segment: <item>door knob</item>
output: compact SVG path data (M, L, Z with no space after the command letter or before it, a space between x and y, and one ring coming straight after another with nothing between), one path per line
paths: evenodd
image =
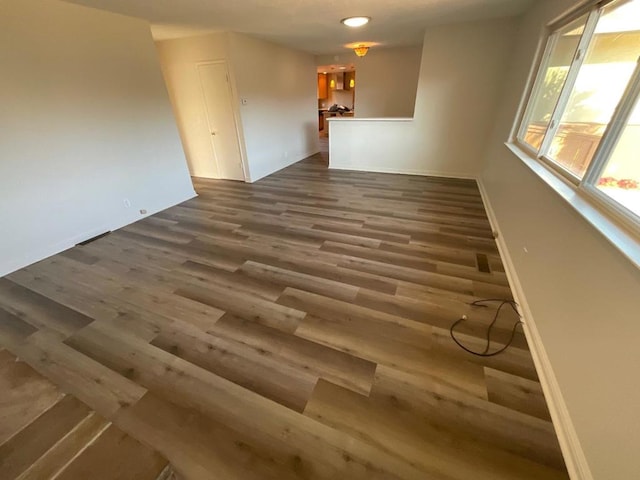
M211 135L215 136L217 133L218 132L213 131L215 132L211 132Z

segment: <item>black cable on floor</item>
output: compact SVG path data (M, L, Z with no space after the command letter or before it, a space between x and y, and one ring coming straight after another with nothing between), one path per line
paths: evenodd
M450 326L450 335L457 345L467 352L480 357L491 357L499 354L505 351L512 343L514 339L517 327L523 323L521 320L517 321L512 328L511 336L507 344L502 348L497 351L490 353L489 352L491 344L491 332L497 321L500 312L504 305L508 305L513 309L520 319L522 318L517 309L517 303L511 300L499 299L486 299L474 301L469 305L487 308L484 304L490 302L500 302L493 319L487 330L487 345L483 352L477 352L470 349L465 346L455 337L454 330L456 326L468 319L464 315Z

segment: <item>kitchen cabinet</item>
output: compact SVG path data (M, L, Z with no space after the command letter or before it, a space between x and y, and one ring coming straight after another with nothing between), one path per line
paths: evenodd
M347 91L355 89L355 72L346 72L344 75L344 90L348 90ZM353 88L351 85L353 82Z
M318 76L318 99L323 100L328 98L328 79L326 74L319 73Z

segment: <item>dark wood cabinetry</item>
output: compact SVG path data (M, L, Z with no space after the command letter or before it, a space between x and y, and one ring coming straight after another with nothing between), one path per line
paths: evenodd
M323 100L328 98L328 82L327 75L325 74L319 73L318 76L318 99L319 99Z
M346 72L344 75L344 90L351 90L355 88L355 72Z

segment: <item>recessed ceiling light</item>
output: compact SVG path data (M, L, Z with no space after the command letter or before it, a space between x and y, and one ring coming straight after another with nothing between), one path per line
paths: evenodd
M342 66L338 68L342 69L340 70L344 70L348 67Z
M349 27L355 28L363 26L370 22L371 18L370 17L358 16L354 16L356 17L351 17L345 18L341 20L341 23Z

